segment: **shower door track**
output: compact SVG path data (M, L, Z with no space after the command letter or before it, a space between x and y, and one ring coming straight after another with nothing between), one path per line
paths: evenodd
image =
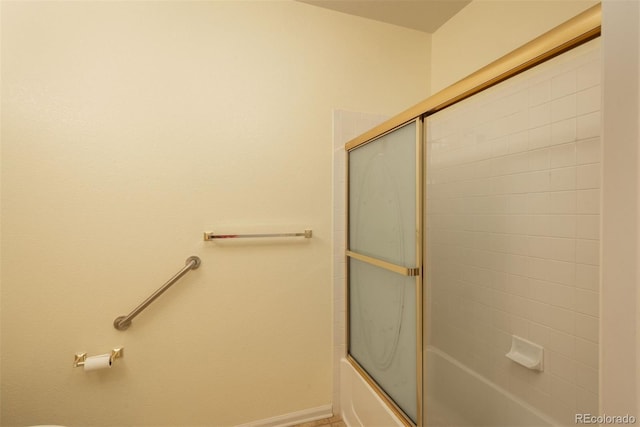
M457 82L346 143L344 148L348 151L368 142L401 125L419 117L428 116L501 82L589 41L601 35L601 4L597 4L571 19L549 31Z

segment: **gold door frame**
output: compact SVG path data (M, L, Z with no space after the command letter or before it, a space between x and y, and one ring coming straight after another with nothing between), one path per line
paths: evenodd
M417 427L423 426L423 342L423 259L423 188L424 177L423 152L423 122L426 117L557 56L600 36L602 16L601 4L597 4L571 19L506 55L410 108L346 143L345 148L347 153L392 131L412 121L416 121L417 160L416 175L416 213L416 249L418 270L412 272L416 277L417 356ZM349 276L347 263L347 282L345 287L346 315L346 337L347 359L406 426L416 426L384 391L374 381L349 353ZM349 232L349 161L346 162L347 249ZM345 254L345 259L358 256L347 250Z
M459 81L410 108L346 143L344 148L348 151L418 117L430 115L494 85L516 75L599 36L601 32L601 5L597 4L571 19Z
M416 206L416 222L415 226L416 234L416 262L415 267L408 268L349 250L350 246L349 220L350 216L349 207L350 190L349 185L349 158L347 157L346 168L346 231L347 249L345 253L347 276L347 285L345 289L345 298L347 309L345 313L347 359L354 368L387 404L390 408L400 419L408 427L422 426L423 412L422 398L423 376L422 342L423 332L423 295L422 291L423 251L423 187L424 183L423 164L424 130L422 117L417 117L385 131L346 152L348 157L351 150L371 142L412 122L416 123L415 145L416 177L416 192L415 196ZM416 319L416 404L416 416L418 423L414 424L404 412L387 393L383 390L350 353L350 336L349 317L350 297L349 286L350 268L349 257L401 275L415 277Z

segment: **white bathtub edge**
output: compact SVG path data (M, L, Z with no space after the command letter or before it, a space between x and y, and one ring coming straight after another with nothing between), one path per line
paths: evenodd
M474 380L503 397L505 401L509 401L536 417L549 426L554 426L558 425L556 421L527 402L511 393L470 368L449 355L445 352L433 346L426 347L426 354L431 353L435 355L445 362L450 364L463 373ZM427 368L424 369L426 373Z
M358 373L347 360L343 358L340 363L341 399L341 415L344 423L349 427L403 427L404 425L388 407L386 403L382 400L362 377Z
M332 405L330 404L303 410L266 419L259 420L236 426L237 427L284 427L302 423L333 417Z

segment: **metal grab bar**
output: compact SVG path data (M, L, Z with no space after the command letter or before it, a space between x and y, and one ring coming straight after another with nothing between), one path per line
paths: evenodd
M187 273L188 271L197 269L200 266L201 262L200 258L196 256L192 256L186 259L185 265L182 269L158 289L148 298L126 316L120 316L115 319L113 323L114 328L118 330L127 330L131 325L131 321L163 293Z
M210 241L216 239L248 238L283 237L299 237L312 238L312 229L305 229L304 232L288 233L281 233L259 234L216 234L212 232L204 232L204 241Z

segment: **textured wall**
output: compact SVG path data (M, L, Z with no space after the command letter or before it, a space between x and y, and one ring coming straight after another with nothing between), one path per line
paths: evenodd
M604 1L603 6L603 142L602 257L602 292L601 309L602 313L601 370L601 413L621 415L630 414L640 417L640 378L639 374L640 358L639 310L640 280L639 270L640 238L638 225L640 188L638 179L640 175L639 129L640 99L640 6L636 0L621 1Z
M431 90L435 93L463 78L560 24L597 3L591 0L572 0L552 1L530 0L474 0L435 32L432 39L432 55Z
M214 2L2 2L2 425L233 425L330 404L332 391L331 180L332 144L331 114L334 107L391 114L427 96L427 35L294 2ZM200 255L203 263L136 319L130 331L118 332L110 325L115 317L128 312L180 268L189 255ZM202 232L290 231L313 227L314 237L311 241L202 242ZM86 373L71 367L74 353L100 354L123 344L126 354L110 371Z

